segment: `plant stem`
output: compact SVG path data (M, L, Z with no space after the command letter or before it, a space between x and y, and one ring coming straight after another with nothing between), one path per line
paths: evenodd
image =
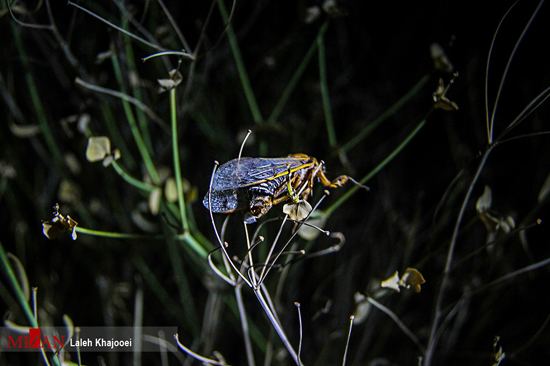
M148 173L155 185L160 185L160 179L157 172L140 130L135 119L130 103L126 99L122 99L122 102L125 113L127 119L133 136ZM120 66L116 52L113 49L113 54L111 58L113 65L113 67L117 80L122 91L127 94L124 87L124 83Z
M359 183L364 184L368 181L388 164L392 160L397 156L412 139L422 128L426 122L426 118L419 123L407 137L403 140L399 146L395 149L379 164L370 172L359 181ZM342 204L348 199L352 196L359 187L358 186L354 186L338 199L337 201L324 211L327 217Z
M312 58L314 53L317 48L317 40L312 44L288 83L273 110L267 120L267 124L275 123L281 114L284 107L295 89L298 82ZM325 32L328 28L328 21L326 21L319 30L317 37L323 37Z
M245 94L246 98L254 120L257 125L261 124L263 120L256 98L251 85L247 70L244 64L243 58L239 48L237 39L232 26L229 22L229 18L227 10L223 0L218 0L217 3L223 20L227 25L226 29L228 38L237 69Z
M176 92L176 88L172 88L170 91L171 127L172 125L172 144L174 167L174 173L176 180L177 189L178 197L178 201L180 212L180 217L182 228L184 232L188 231L188 224L186 216L185 200L183 194L183 188L179 155L179 149L177 129L177 113Z
M31 327L36 328L38 327L38 324L29 305L21 288L17 280L17 278L10 264L6 253L1 242L0 243L0 267L5 274L13 290L21 308Z
M421 88L430 80L431 76L430 74L426 74L401 98L365 128L358 133L355 137L342 146L339 150L339 154L345 154L371 134L378 126L388 118L393 115L407 102L418 93Z
M336 134L334 126L333 116L330 101L327 76L326 57L324 45L324 33L320 33L317 37L318 59L319 64L320 84L322 99L327 131L330 146L333 150L337 144Z
M449 277L451 270L453 257L456 246L459 231L467 205L470 200L474 187L486 163L490 153L494 147L494 145L489 145L482 156L481 160L469 186L458 216L455 225L449 246L442 282L439 288L439 292L436 300L434 317L425 357L424 366L430 366L439 337L435 336L442 333L437 331L443 315L441 308L446 288L449 282Z

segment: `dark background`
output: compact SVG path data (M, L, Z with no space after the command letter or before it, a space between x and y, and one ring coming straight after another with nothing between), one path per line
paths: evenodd
M379 281L410 266L419 269L427 280L420 293L386 294L380 301L391 310L427 345L451 234L461 205L487 141L485 118L485 74L491 41L500 21L513 2L504 0L491 7L468 1L363 2L349 1L337 3L347 15L333 18L323 13L313 24L304 24L305 10L316 2L238 1L231 20L263 119L267 119L325 20L330 24L324 37L329 93L338 145L344 145L406 94L426 74L431 79L401 108L341 159L328 139L320 89L317 52L313 57L275 124L255 123L246 100L219 11L214 8L192 79L188 79L190 62L182 60L184 81L178 90L180 156L183 175L199 194L188 206L196 222L196 230L217 246L208 213L200 202L207 189L214 160L224 162L237 156L246 129L254 131L242 154L275 157L302 152L325 161L329 179L345 173L360 179L382 162L424 118L426 124L403 151L368 182L371 192L358 191L330 216L325 229L345 234L346 242L340 253L294 263L284 286L280 315L291 342L298 345L298 322L293 302L301 302L304 332L302 358L305 364L341 364L349 318L356 310L353 293L373 291ZM101 108L108 105L137 165L124 156L120 164L140 180L144 171L119 99L74 86L75 77L119 91L110 62L95 63L96 55L112 47L119 57L128 88L127 54L121 33L76 8L58 2L51 7L56 24L79 64L70 64L50 31L16 25L6 12L0 19L2 95L2 122L0 126L0 160L15 169L16 177L5 179L0 198L0 244L23 262L31 285L38 287L39 320L59 325L65 313L78 325L127 325L132 323L134 291L142 285L146 295L144 325L178 325L181 340L209 357L213 349L222 352L229 364L246 364L238 320L223 304L217 318L204 315L209 296L234 297L231 288L217 284L204 260L192 256L190 250L163 241L107 239L80 234L75 242L66 234L51 242L41 232L40 220L49 220L55 202L84 228L125 233L143 233L131 216L147 200L112 170L85 160L86 137L71 124L69 134L59 122L68 116L85 113L91 115L90 131L94 136L109 135ZM550 170L548 135L524 137L498 146L488 159L466 209L455 254L455 266L442 306L447 310L461 298L466 300L444 330L433 363L490 365L493 338L499 335L509 364L532 365L548 358L549 331L544 327L548 315L547 267L536 269L495 286L482 287L503 276L549 257L546 204L536 200ZM517 51L503 86L495 121L496 136L550 83L548 53L550 8L544 4ZM354 327L347 360L349 365L416 365L419 351L387 315L374 308L368 319ZM155 165L172 167L168 93L159 94L156 79L167 78L167 67L159 58L142 63L139 59L154 52L132 40L144 102L167 123L149 125ZM521 0L510 12L497 36L490 64L488 96L492 107L509 54L538 3ZM38 124L37 110L27 85L29 75L35 81L46 120L60 152L74 154L82 168L76 175L53 157L40 134L30 138L14 137L10 124ZM488 233L476 214L475 202L487 184L492 188L495 214L513 217L518 227L527 227L540 218L543 224L506 235L499 231L497 245L466 257L487 243ZM191 47L195 47L211 5L207 2L172 2L166 5ZM433 42L441 44L459 75L446 96L460 107L458 111L432 110L432 95L441 77L446 85L453 75L435 70L428 50ZM143 24L167 49L183 48L156 2L145 15ZM548 107L543 105L506 137L547 132ZM244 289L248 315L267 339L270 328L250 289ZM118 25L123 20L115 4L106 1L80 4ZM27 23L48 24L45 6L33 11L36 3L24 2L29 13L15 15ZM169 256L178 253L189 284L188 293L181 293ZM172 301L159 298L137 263L146 263ZM23 322L7 287L3 287L0 310ZM60 203L59 186L67 178L79 188L76 200ZM243 242L239 212L232 216L226 238L229 243ZM173 218L144 214L158 233L170 233ZM192 306L200 317L195 325L184 322L176 309ZM332 191L320 209L328 208L353 185ZM14 32L19 32L30 66L24 66ZM334 239L318 238L312 251L334 245ZM138 20L143 14L143 2L127 3ZM199 337L207 321L215 331ZM331 300L333 305L326 314L315 316ZM106 363L130 362L125 354ZM97 364L95 356L86 355L85 364ZM275 207L268 217L281 216L281 207ZM255 349L258 364L263 361L263 350ZM89 218L78 215L82 207L92 214ZM11 354L2 354L3 362L12 363ZM515 354L536 334L526 350ZM164 59L175 68L175 56ZM274 363L292 364L290 357ZM268 243L275 233L267 230ZM277 273L270 284L275 289Z

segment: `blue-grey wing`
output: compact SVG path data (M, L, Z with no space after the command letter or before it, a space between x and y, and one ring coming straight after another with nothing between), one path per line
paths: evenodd
M231 160L221 165L216 171L213 179L210 199L213 213L228 213L243 209L248 208L250 203L249 188L264 182L272 180L278 175L284 175L289 169L297 169L302 165L308 163L310 159L289 157L283 158L259 158L243 157L243 158ZM208 209L208 191L203 200L203 205Z
M217 213L229 213L244 209L249 208L249 203L250 201L247 188L241 188L237 189L229 189L218 191L212 190L210 200L212 208L212 212ZM207 191L202 203L209 210L209 195Z
M234 159L225 163L218 168L215 174L212 187L213 191L246 187L258 184L260 182L272 179L277 175L284 174L290 169L295 169L309 161L308 159L304 159L288 157L284 158L253 158L245 157L238 159Z

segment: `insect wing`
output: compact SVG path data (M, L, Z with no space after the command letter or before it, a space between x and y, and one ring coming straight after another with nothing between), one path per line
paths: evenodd
M211 191L211 196L210 200L212 208L212 212L217 213L229 213L249 207L249 199L247 189L247 174L254 163L262 159L258 158L242 158L240 159L234 159L221 165L216 171L213 179ZM208 199L208 191L203 200L203 204L207 209L209 208Z
M212 187L212 191L219 191L227 189L234 189L248 187L273 179L276 177L288 174L289 169L293 171L297 170L309 162L309 159L303 159L287 157L288 158L273 158L269 159L263 158L246 158L234 159L220 166L215 175Z
M212 207L212 212L219 213L228 213L247 208L249 207L248 187L288 174L289 168L292 172L299 169L310 162L310 158L273 158L269 159L244 157L239 159L234 159L223 164L217 169L213 179L210 199ZM203 200L203 205L208 209L208 191Z
M212 208L212 212L217 213L229 213L250 207L249 206L249 200L248 193L246 188L241 188L239 189L228 189L220 191L216 191L212 190L210 200ZM207 192L203 200L204 207L209 208L209 194Z

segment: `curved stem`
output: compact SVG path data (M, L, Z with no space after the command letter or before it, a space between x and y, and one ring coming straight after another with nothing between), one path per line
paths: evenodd
M493 135L494 121L497 108L504 82L508 74L509 68L518 48L531 24L538 13L540 8L544 1L540 1L537 7L533 13L531 17L524 28L513 49L511 53L502 76L493 108L489 124L490 135L489 136L489 144L493 143Z
M457 241L459 231L467 205L470 200L474 187L486 163L490 153L494 147L494 145L489 145L482 156L481 160L469 186L456 221L448 251L442 282L440 286L436 302L433 322L426 352L424 366L430 366L439 337L437 336L440 324L443 315L442 304L446 288L449 283L449 275L451 271L452 263Z

